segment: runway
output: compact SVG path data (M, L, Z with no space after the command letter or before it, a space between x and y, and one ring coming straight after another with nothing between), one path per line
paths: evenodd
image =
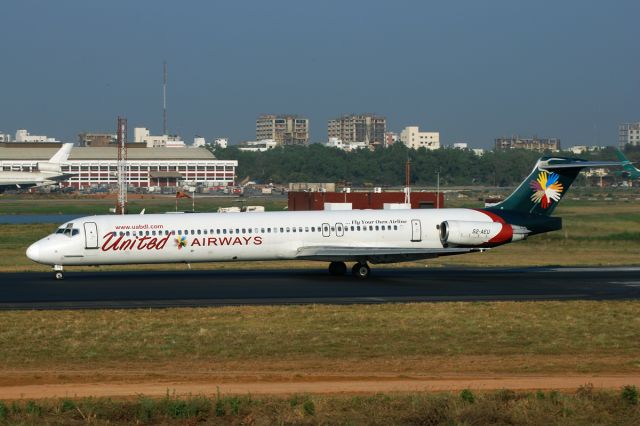
M255 270L95 272L67 272L63 281L57 281L48 273L0 273L0 309L79 309L189 307L236 305L327 304L344 304L452 301L487 301L582 300L640 299L640 267L622 268L438 268L408 269L374 268L370 279L362 281L349 276L331 277L324 269L298 270Z

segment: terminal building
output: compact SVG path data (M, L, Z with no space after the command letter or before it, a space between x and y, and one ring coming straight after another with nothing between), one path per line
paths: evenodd
M175 187L187 182L192 185L215 186L227 186L234 185L237 160L217 160L211 152L203 148L157 148L133 147L128 144L128 185L134 187ZM67 162L62 167L62 173L73 175L69 179L61 182L59 186L80 189L101 186L117 185L117 150L113 147L74 147ZM38 162L47 161L59 149L60 144L49 144L45 147L22 147L22 144L5 144L0 149L0 171L36 171Z

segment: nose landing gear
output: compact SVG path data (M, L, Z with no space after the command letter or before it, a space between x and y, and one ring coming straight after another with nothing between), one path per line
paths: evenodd
M53 268L54 273L54 277L56 280L60 280L64 279L63 266L61 265L54 265Z

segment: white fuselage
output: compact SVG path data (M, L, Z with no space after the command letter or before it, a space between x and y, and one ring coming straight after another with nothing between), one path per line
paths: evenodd
M50 265L90 265L264 260L295 259L300 249L311 247L376 247L443 248L438 227L444 220L492 223L493 219L485 212L469 209L415 209L408 210L297 211L293 212L239 213L202 213L92 216L80 218L63 225L54 233L33 244L27 251L27 256L37 262Z

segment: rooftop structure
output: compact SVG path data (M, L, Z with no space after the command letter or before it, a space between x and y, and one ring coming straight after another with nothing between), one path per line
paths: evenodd
M108 133L95 133L83 132L78 135L79 142L81 147L95 147L114 146L116 143L116 135Z
M266 140L271 140L275 141L277 145L307 145L309 140L309 120L295 115L262 115L256 121L256 137L257 141Z
M523 149L540 152L548 151L557 152L561 149L560 138L540 138L536 137L528 138L522 138L518 136L513 136L511 137L504 137L495 139L495 150Z
M159 135L157 136L151 135L148 128L136 127L134 130L134 143L144 143L149 148L184 148L186 145L182 139L175 135Z
M264 139L266 140L252 141L247 141L239 145L238 149L241 151L256 152L263 152L274 148L278 145L277 142L271 139Z
M51 138L43 135L31 135L28 131L24 129L16 130L15 142L28 142L51 143L60 143L55 138Z
M368 148L367 144L363 142L343 142L340 138L331 137L325 145L326 147L337 148L349 152L353 150L359 149Z

